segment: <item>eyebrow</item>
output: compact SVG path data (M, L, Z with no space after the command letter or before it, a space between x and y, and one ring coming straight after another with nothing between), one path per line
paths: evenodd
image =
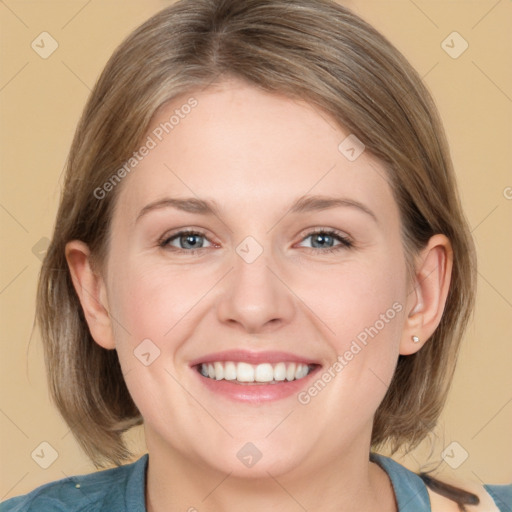
M301 197L294 202L290 209L290 213L304 213L306 212L323 210L338 207L351 207L359 210L373 218L374 222L378 222L377 218L373 211L363 204L358 201L346 198L342 198L318 195L316 196L305 196Z
M297 199L289 208L288 212L293 214L324 210L337 207L348 207L357 209L370 216L376 222L378 222L376 215L366 206L358 201L346 198L342 198L320 195L313 196L303 196ZM166 198L155 201L142 208L137 217L135 222L150 211L171 207L182 211L204 215L212 215L219 216L219 210L217 204L213 201L204 200L191 197L189 198Z

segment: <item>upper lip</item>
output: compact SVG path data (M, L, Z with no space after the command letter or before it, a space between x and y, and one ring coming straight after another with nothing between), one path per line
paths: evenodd
M265 351L257 352L238 349L239 350L228 350L205 355L190 362L191 367L202 363L223 362L231 361L234 362L244 362L252 364L268 363L291 362L310 365L315 364L319 364L318 362L309 358L282 351Z

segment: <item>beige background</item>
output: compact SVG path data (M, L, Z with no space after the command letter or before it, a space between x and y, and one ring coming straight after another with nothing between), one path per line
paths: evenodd
M2 66L0 79L1 161L0 217L2 256L0 268L1 347L0 416L1 447L0 500L28 491L35 486L61 477L94 470L48 399L39 338L37 331L30 342L36 282L46 238L50 236L58 201L63 167L74 129L85 100L108 57L125 35L156 11L172 2L154 0L146 1L80 0L54 1L0 0ZM464 204L479 251L479 284L477 312L465 341L448 406L433 437L402 460L413 469L437 467L441 475L502 484L512 479L512 388L510 379L512 360L512 284L511 279L512 137L512 38L512 0L447 1L443 0L348 0L344 2L389 37L420 72L437 101L447 129ZM31 43L45 30L59 43L56 51L44 60L31 47ZM470 44L467 50L454 60L440 45L455 30ZM42 441L50 444L59 456L46 470L38 465L50 462L51 450L45 448L45 458L39 457ZM138 454L144 450L140 430L130 437ZM453 51L463 48L461 39L447 40ZM441 451L453 442L459 443L451 446L444 461Z

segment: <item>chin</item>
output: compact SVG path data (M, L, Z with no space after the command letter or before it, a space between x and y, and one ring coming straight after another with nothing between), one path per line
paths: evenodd
M267 428L265 435L257 437L245 436L226 439L223 445L218 445L215 451L203 452L204 462L216 470L233 477L245 479L266 479L290 473L299 467L303 468L307 457L308 449L304 442L306 437L302 435L301 440L287 436L285 431L277 436L275 432L266 437L269 431Z

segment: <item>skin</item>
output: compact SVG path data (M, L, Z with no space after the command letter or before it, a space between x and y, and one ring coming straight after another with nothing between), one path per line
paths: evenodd
M219 511L256 510L394 511L397 507L387 474L368 461L373 417L392 377L399 354L410 354L422 348L439 323L449 286L452 256L449 240L436 234L415 259L415 279L409 282L400 232L400 216L382 164L366 152L351 163L337 148L349 134L309 104L262 91L233 79L191 95L174 99L157 113L148 134L193 95L199 104L123 179L111 225L112 237L102 271L92 269L88 247L78 240L67 243L66 258L93 337L104 348L117 350L129 390L145 421L145 434L150 458L147 481L147 507L150 512L190 509ZM307 406L299 403L296 396L260 404L236 403L205 388L189 362L212 352L242 348L253 351L282 350L316 360L327 370L364 328L373 325L396 302L403 308ZM217 202L218 215L202 215L169 207L153 209L136 220L144 206L166 197L194 197ZM326 195L360 202L375 215L347 206L297 213L288 212L292 203L302 195ZM158 241L184 229L204 230L203 247L193 255L178 237L164 248ZM350 249L331 239L338 250L328 253L311 232L319 228L335 229L354 242ZM134 356L134 349L148 337L160 349L160 356L147 367ZM253 263L247 263L235 250L248 235L254 238L264 251ZM248 442L255 444L263 456L252 468L242 464L235 454Z

